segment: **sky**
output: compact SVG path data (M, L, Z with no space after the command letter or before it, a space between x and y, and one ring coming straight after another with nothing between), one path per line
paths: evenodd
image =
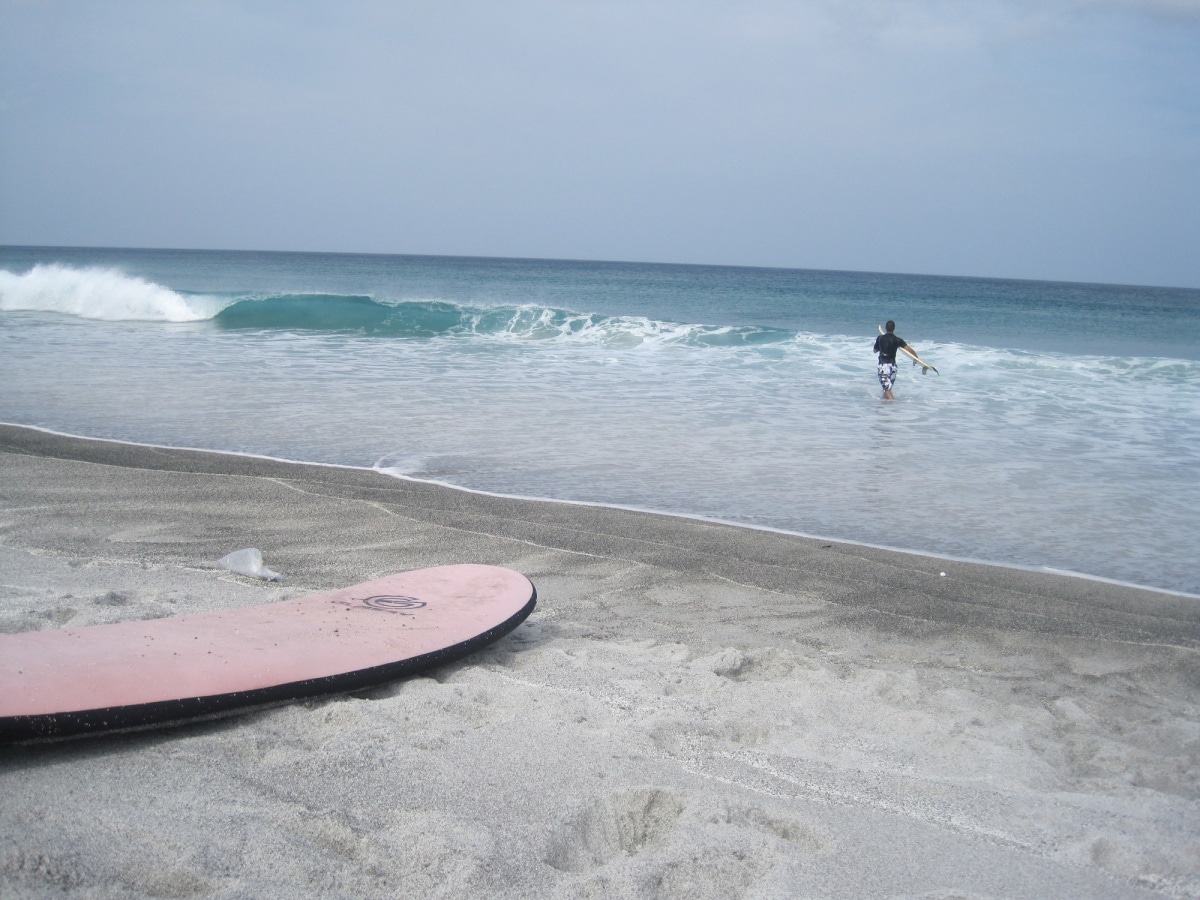
M368 252L725 264L1200 287L1200 0L738 0L430 2L157 2L0 0L0 244Z

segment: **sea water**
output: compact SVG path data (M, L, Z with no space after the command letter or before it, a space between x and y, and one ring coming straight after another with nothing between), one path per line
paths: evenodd
M400 256L0 247L0 420L73 434L354 466L495 493L639 508L958 558L1066 571L1200 595L1200 291L883 274L644 264ZM895 402L882 402L871 345L886 319L941 375L901 364Z

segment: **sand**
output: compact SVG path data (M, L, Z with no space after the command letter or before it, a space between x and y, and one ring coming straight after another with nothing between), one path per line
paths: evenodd
M530 620L487 650L422 676L372 689L165 729L0 748L0 891L4 896L173 897L1155 897L1200 896L1200 601L1089 580L969 564L627 511L496 498L354 470L80 440L0 425L0 631L69 627L250 605L340 587L400 570L461 561L506 565L530 576L541 598ZM222 571L214 562L231 550L254 546L285 581L271 584Z

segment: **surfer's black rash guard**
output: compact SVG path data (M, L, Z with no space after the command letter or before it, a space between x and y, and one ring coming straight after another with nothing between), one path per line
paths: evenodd
M877 337L874 346L874 351L879 354L879 363L886 363L895 364L897 353L899 349L907 346L906 342L893 333L886 333Z

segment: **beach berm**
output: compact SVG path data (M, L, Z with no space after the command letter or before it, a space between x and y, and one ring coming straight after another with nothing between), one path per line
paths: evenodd
M0 426L0 630L16 633L217 612L290 599L411 569L467 562L522 571L538 586L538 610L505 638L466 658L380 686L177 727L0 748L0 894L34 898L65 890L88 896L834 897L838 896L1173 897L1200 896L1200 714L1200 605L1196 599L1046 573L990 567L651 514L481 495L360 470L79 439ZM214 564L232 548L258 546L284 583L241 577Z

